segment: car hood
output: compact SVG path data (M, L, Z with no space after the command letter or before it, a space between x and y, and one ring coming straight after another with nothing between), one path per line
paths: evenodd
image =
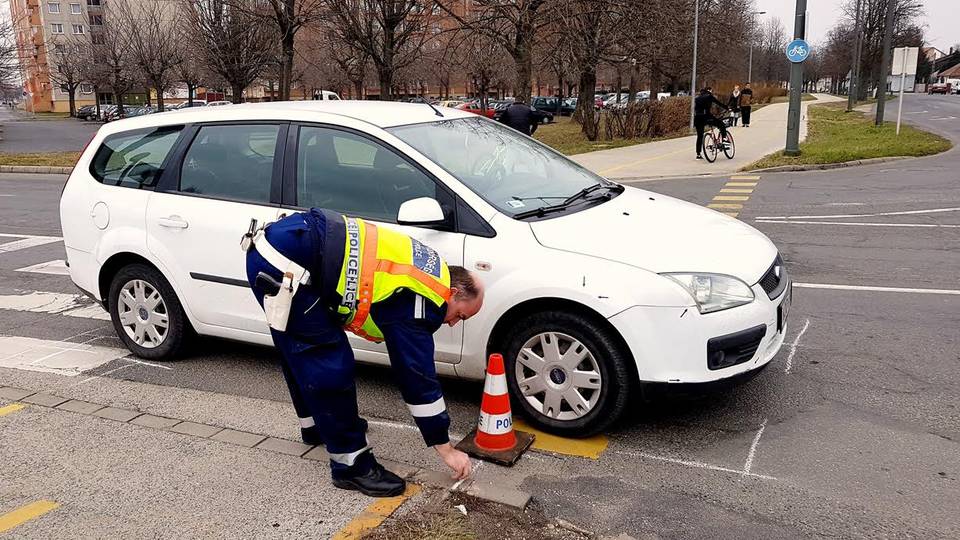
M625 186L625 191L610 201L576 213L530 223L531 228L538 242L549 248L578 253L632 265L655 273L692 271L732 275L752 285L767 271L777 255L777 249L764 234L738 220L706 208L645 190Z

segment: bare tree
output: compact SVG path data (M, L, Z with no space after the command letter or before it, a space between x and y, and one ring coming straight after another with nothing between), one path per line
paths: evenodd
M45 45L47 52L48 63L50 67L49 74L51 82L55 87L59 87L67 92L68 96L70 116L76 116L76 93L82 83L86 82L86 78L89 71L88 65L90 44L88 40L80 39L75 36L55 35Z
M177 67L182 63L185 52L178 39L180 35L179 29L174 20L175 12L163 6L167 5L157 0L145 0L140 2L118 2L113 10L117 20L109 22L120 26L122 32L126 33L133 59L147 86L156 90L158 110L164 111L163 94L171 88L176 81Z
M198 59L192 54L187 53L182 56L182 60L177 66L175 72L176 81L181 83L186 87L188 104L192 106L196 90L210 78Z
M565 4L563 0L552 2L548 0L472 0L468 13L462 13L456 8L461 4L439 2L438 6L467 29L487 36L498 41L500 45L514 61L516 72L514 86L514 95L521 100L528 101L531 94L531 84L533 69L533 54L538 32L550 23L549 11L554 4Z
M121 25L115 24L105 24L98 34L98 38L88 49L90 54L86 61L85 78L94 84L95 88L106 88L110 90L116 102L119 115L123 114L123 102L125 95L141 84L133 57L129 40L129 33L124 31ZM108 10L105 5L105 19L113 14L113 10Z
M376 70L380 88L380 100L390 100L393 94L394 77L397 71L410 65L420 57L422 46L431 38L430 23L436 19L432 11L433 2L429 0L326 0L327 16L331 31L335 32L341 42L349 43L369 58Z
M19 52L16 41L14 23L10 20L0 20L0 86L6 87L18 85L20 78L20 65Z
M186 10L195 50L202 57L207 68L221 77L231 87L233 103L242 103L243 91L256 80L274 58L274 49L272 45L276 42L274 29L252 15L257 0L249 0L246 8L241 9L235 5L239 0L232 0L229 4L224 0L183 0L186 4Z

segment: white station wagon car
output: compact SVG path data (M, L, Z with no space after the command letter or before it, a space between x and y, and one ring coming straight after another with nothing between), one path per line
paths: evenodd
M534 140L493 121L466 112L424 104L348 101L303 101L197 108L105 124L82 154L63 191L60 210L70 274L77 286L108 309L120 338L136 355L157 360L175 357L190 333L271 345L265 318L248 287L240 240L253 218L264 224L299 209L322 207L393 227L436 249L448 262L476 270L487 285L485 305L475 318L436 333L436 361L439 374L481 380L489 352L504 353L513 403L542 428L565 435L584 436L603 430L623 414L644 383L704 383L756 372L775 356L783 342L791 288L776 247L761 233L738 220L683 201L607 181ZM389 364L384 346L351 337L358 361Z

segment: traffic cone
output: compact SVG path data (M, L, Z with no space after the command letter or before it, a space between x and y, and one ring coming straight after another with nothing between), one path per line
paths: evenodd
M491 354L488 363L478 427L458 444L457 448L473 456L504 465L513 465L527 448L533 443L534 434L514 430L503 357L499 354Z
M516 438L512 423L512 417L503 359L500 354L492 354L488 363L478 426L474 442L480 449L495 451L501 451L513 448L516 444Z

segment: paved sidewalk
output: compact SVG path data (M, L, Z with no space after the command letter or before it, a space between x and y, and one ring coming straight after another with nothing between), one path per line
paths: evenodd
M733 129L736 145L735 159L730 160L720 155L715 163L695 159L695 136L691 136L608 150L603 150L576 155L571 158L591 170L608 178L622 180L664 177L730 174L759 159L784 148L785 140L788 103L780 103L765 106L753 114L750 128L737 127ZM806 137L806 117L807 106L814 101L802 102L801 117L801 141ZM844 99L824 94L815 94L817 101L824 102L836 101Z

